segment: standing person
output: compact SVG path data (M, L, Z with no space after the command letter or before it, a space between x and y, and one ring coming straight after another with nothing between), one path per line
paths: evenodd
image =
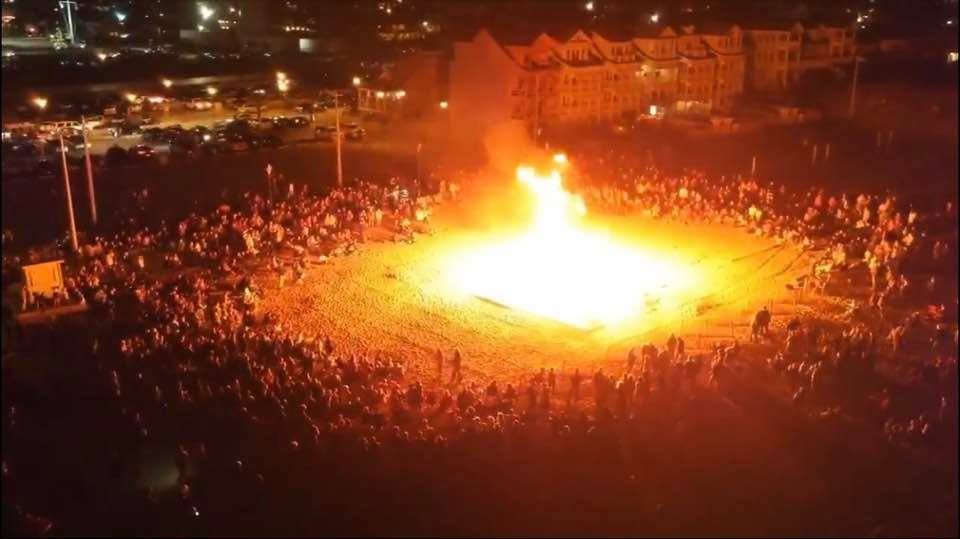
M582 382L582 377L579 371L579 369L575 369L575 371L571 378L571 386L567 401L568 406L572 403L578 402L580 397L580 386Z
M675 356L677 344L677 340L674 334L671 334L667 341L667 348L671 357L674 358Z
M453 369L451 376L451 383L460 383L462 380L462 358L459 350L454 350L453 356L451 360L452 369Z
M442 350L437 349L435 355L435 359L437 367L438 382L442 382L443 376L444 358Z
M547 385L551 394L555 392L556 386L556 373L552 367L547 374Z

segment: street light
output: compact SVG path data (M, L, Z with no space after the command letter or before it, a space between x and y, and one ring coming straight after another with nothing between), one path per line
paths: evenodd
M212 97L217 95L218 94L218 90L217 88L212 86L208 86L206 89L208 96Z
M167 78L163 78L161 81L162 85L165 89L169 89L173 86L173 82L172 80Z
M279 71L277 72L276 73L276 78L278 81L287 79L285 72Z
M359 76L355 76L352 78L352 82L355 87L358 87L362 84L362 80Z
M41 111L45 110L48 104L48 99L45 97L35 97L31 99L31 103L35 106Z
M214 15L216 10L211 8L205 4L201 2L202 3L198 3L198 9L201 19L205 21L209 19Z
M449 105L447 101L444 100L439 103L439 107L444 110L448 109Z

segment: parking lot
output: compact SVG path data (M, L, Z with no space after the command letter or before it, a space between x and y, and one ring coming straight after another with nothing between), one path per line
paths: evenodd
M258 87L223 89L209 86L205 88L181 89L162 95L136 95L129 93L116 96L117 101L99 100L102 107L79 106L37 98L32 105L40 111L25 121L5 122L3 132L3 179L7 180L19 177L49 175L59 168L60 134L71 166L81 166L85 150L89 151L95 166L107 166L130 160L163 160L176 155L233 153L310 142L333 142L336 122L333 93L302 89L290 96ZM351 99L345 92L339 101L343 139L351 143L365 142L372 123L351 109ZM86 128L86 141L81 130L81 120Z
M314 100L290 99L266 101L254 107L228 101L204 101L200 107L190 101L153 107L152 111L113 117L94 116L87 121L86 143L95 166L112 166L124 161L147 160L163 161L172 157L243 152L303 143L332 143L335 139L336 111ZM59 133L65 134L64 143L70 165L82 166L85 144L79 121L17 123L4 129L4 179L53 174L60 165L56 157L60 146ZM368 136L381 133L380 124L341 106L341 135L349 144L368 143Z

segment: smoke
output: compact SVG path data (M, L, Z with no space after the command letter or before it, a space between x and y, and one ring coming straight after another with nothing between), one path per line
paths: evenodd
M554 165L551 153L534 145L523 122L502 122L486 129L482 137L482 145L486 163L469 174L473 177L469 184L469 191L464 192L470 203L459 205L458 216L462 223L491 230L527 226L534 205L531 192L522 186L517 178L517 168L521 165L532 166L545 175Z
M490 127L482 139L487 159L487 165L491 172L506 178L514 178L514 172L518 164L530 161L537 151L522 122L503 122Z

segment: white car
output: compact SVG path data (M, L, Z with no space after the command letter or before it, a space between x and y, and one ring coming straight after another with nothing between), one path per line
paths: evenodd
M84 128L87 130L91 130L96 129L103 126L104 122L103 116L99 115L95 115L87 117L83 118L84 124Z
M50 121L39 124L38 129L39 133L49 135L58 133L64 130L79 130L81 126L79 121L69 120L71 121Z
M193 98L186 103L186 109L191 110L203 111L212 109L213 105L211 101L205 99L199 98Z

